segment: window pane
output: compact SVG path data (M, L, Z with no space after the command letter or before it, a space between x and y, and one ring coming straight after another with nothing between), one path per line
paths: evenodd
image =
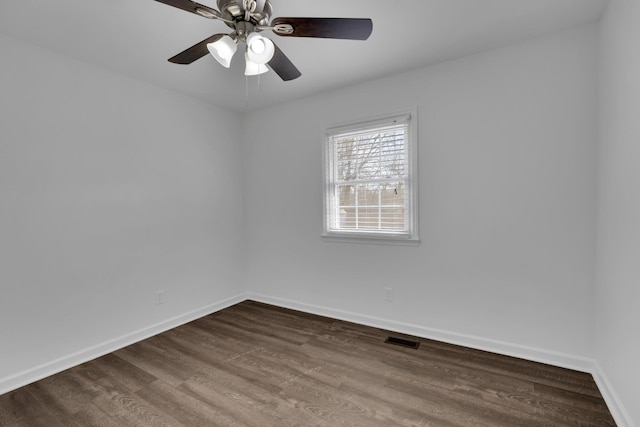
M399 181L381 184L374 183L351 185L353 184L340 185L336 187L338 217L336 223L336 229L347 230L373 231L377 230L386 231L408 231L407 202L405 195L405 182Z
M368 234L379 234L386 237L398 237L398 233L413 239L415 227L412 216L413 203L410 154L414 152L415 147L409 139L409 133L411 116L407 114L364 124L359 129L357 125L343 127L328 133L326 142L327 156L327 192L326 232L362 232Z
M347 181L369 179L402 177L406 175L406 128L381 131L365 132L355 135L351 134L343 137L336 137L336 157L335 161L336 169L336 181Z

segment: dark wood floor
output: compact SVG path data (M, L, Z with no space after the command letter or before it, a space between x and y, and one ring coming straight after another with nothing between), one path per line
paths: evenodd
M615 426L614 422L591 376L587 374L429 340L392 334L396 337L420 341L418 350L383 343L390 332L247 301L14 391L0 396L0 426L261 426L385 426Z

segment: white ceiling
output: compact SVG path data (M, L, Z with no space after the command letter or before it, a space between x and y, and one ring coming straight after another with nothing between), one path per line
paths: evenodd
M302 72L302 77L285 83L273 72L249 79L248 102L242 55L236 54L230 69L223 68L209 55L190 65L169 64L168 58L215 33L229 32L229 28L220 21L209 20L152 0L0 0L0 33L50 49L79 60L89 62L125 75L200 98L219 106L236 111L246 111L329 90L508 44L546 33L598 20L608 0L324 0L320 1L272 0L273 17L354 17L373 18L373 35L366 41L334 40L280 37L266 32ZM216 8L215 0L199 0L200 3ZM1 52L3 61L12 61Z

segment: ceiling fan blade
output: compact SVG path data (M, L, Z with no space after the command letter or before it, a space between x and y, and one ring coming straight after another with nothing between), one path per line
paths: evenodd
M198 43L178 54L169 59L169 62L180 64L190 64L195 61L207 55L209 52L207 45L208 44L216 41L223 37L226 34L216 34Z
M270 26L274 27L284 24L292 27L293 32L279 32L277 28L273 30L277 35L293 37L311 37L341 39L362 40L368 39L372 32L373 24L371 19L361 18L297 18L282 17L274 19Z
M195 2L190 0L156 0L156 1L193 13L211 19L215 19L220 17L220 13L216 10L204 5Z
M297 78L301 76L301 73L283 52L274 43L275 52L273 57L267 64L274 72L280 76L282 80L289 81Z

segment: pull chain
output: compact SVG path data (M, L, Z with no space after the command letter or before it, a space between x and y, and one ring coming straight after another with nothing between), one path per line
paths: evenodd
M245 107L248 108L249 106L249 76L245 76Z
M247 108L249 107L250 91L250 77L245 75L245 107ZM257 77L257 91L259 92L261 89L261 75L259 74L255 77Z

